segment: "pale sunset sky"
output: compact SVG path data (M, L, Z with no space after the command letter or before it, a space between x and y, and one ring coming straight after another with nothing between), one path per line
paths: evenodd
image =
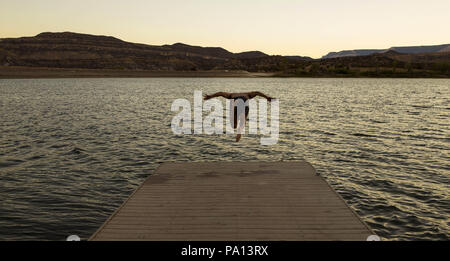
M317 59L331 51L354 49L381 49L396 46L426 45L445 44L450 43L450 0L430 0L426 1L406 0L344 0L340 1L334 0L221 0L129 0L125 1L113 0L16 0L12 1L1 0L0 9L0 38L30 36L43 32L60 32L67 31L100 35L111 35L126 41L158 45L180 42L192 45L209 46L219 46L233 52L257 50L270 54L310 56Z

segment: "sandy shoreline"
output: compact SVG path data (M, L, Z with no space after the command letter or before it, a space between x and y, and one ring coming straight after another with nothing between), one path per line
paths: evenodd
M0 79L15 79L38 78L119 78L150 77L245 77L249 78L260 77L270 77L275 75L275 73L253 73L245 71L150 71L128 70L100 69L83 69L61 68L26 67L0 66Z

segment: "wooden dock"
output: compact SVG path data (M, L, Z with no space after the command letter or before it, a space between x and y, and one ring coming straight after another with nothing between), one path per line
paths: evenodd
M173 241L232 241L301 240L366 240L368 236L374 234L369 228L346 204L343 200L328 184L324 179L316 174L314 169L308 162L206 162L190 163L163 163L157 169L89 239L99 241L124 240Z

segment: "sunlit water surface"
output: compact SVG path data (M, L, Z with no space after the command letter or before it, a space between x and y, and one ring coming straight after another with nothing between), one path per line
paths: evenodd
M68 235L76 234L86 240L162 161L237 161L254 160L274 161L308 160L317 170L377 234L387 240L448 240L450 236L450 79L287 79L261 78L257 79L151 78L147 79L70 79L0 80L0 240L64 240ZM173 135L170 125L175 113L170 110L172 102L179 97L193 100L194 89L206 92L259 90L280 99L280 136L278 144L273 146L260 146L260 135L244 136L240 143L233 142L234 137L229 135Z

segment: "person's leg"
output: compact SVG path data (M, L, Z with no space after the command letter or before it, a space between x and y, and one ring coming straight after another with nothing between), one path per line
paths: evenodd
M249 106L246 106L245 109L245 120L247 121L248 120L249 110Z
M235 106L233 106L233 116L234 114L233 121L233 128L235 129L237 128L238 116L237 111L237 107Z
M249 110L249 108L247 104L246 103L245 109L245 113L242 113L238 116L240 117L236 117L237 115L237 113L235 114L235 119L238 118L239 118L239 122L238 133L236 137L236 142L239 142L242 136L242 135L245 131L245 124L248 118ZM235 122L235 126L237 125L236 120Z
M237 112L238 110L236 106L232 105L231 112L232 119L230 119L232 122L232 126L236 131L238 124L238 114ZM236 137L236 142L240 141L241 135L239 132ZM232 102L233 104L233 101Z
M237 135L236 138L236 142L238 142L241 138L245 131L246 115L245 113L241 113L237 118L238 118Z

